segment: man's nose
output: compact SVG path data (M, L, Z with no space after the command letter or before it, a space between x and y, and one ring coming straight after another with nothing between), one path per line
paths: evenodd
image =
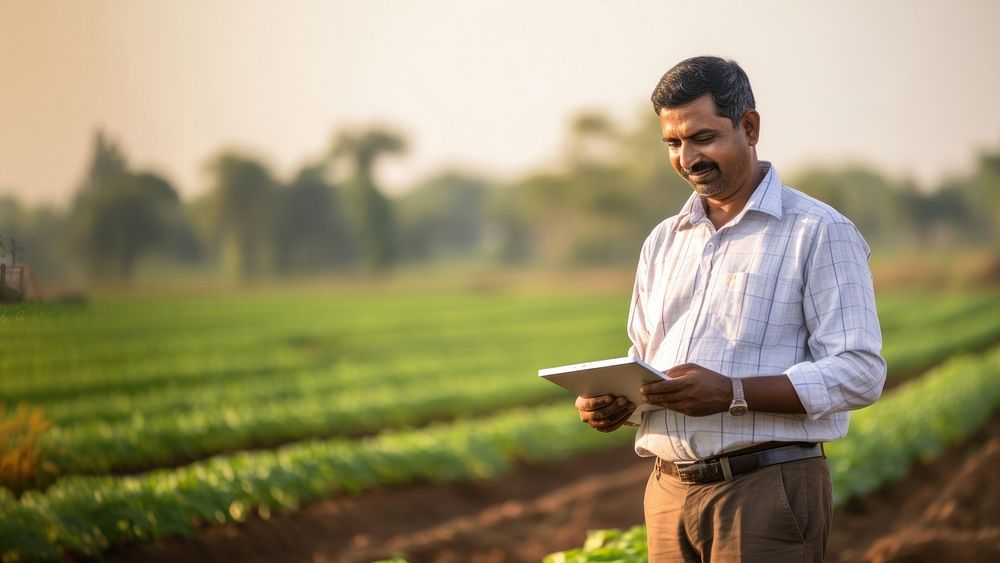
M701 160L701 156L700 153L695 146L689 143L682 143L679 149L679 162L683 170L690 171L692 166Z

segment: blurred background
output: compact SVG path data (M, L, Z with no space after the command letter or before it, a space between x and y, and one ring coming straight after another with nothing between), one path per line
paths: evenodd
M670 171L647 98L662 72L685 57L708 53L736 59L750 75L764 125L759 155L777 166L786 183L825 200L854 220L875 249L876 261L909 253L995 250L1000 206L1000 76L989 67L1000 41L990 26L1000 11L993 2L848 2L830 6L777 1L758 7L732 1L710 9L672 2L294 2L6 1L0 4L0 71L6 78L0 101L0 228L8 260L29 264L40 291L190 279L245 279L394 270L430 265L535 268L597 267L629 270L650 227L675 212L690 190Z
M651 466L633 454L631 430L604 435L581 425L569 395L536 377L537 369L623 355L632 276L642 241L657 223L675 214L692 191L671 169L648 96L664 71L689 56L712 54L734 59L749 73L763 123L758 156L773 163L786 183L831 204L854 221L870 244L889 377L881 401L852 415L851 432L828 449L838 503L829 561L993 560L1000 540L1000 421L1000 114L999 3L988 0L796 1L523 1L0 0L0 561L370 561L399 555L415 562L535 561L564 549L553 561L645 560L641 494Z

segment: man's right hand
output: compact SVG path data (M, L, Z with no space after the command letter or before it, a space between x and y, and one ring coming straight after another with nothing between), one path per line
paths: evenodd
M624 425L637 406L625 398L607 395L592 397L578 397L575 404L581 420L597 430L603 432L611 432Z

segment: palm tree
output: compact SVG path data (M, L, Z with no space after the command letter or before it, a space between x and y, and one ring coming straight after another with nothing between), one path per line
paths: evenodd
M275 190L275 184L271 174L264 165L251 157L224 151L208 162L206 169L212 177L213 219L217 243L226 251L231 253L241 278L248 279L259 273L266 254L270 230L271 207Z
M379 190L374 178L375 163L383 155L404 153L407 148L406 141L400 134L380 128L342 132L334 138L328 155L332 163L347 159L352 166L352 174L349 184L352 190L361 247L369 266L376 270L382 270L390 268L395 258L395 226L391 203Z

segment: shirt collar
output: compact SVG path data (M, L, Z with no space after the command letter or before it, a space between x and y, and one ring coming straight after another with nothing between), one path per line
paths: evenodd
M779 176L774 166L769 161L761 161L761 164L767 168L767 172L750 197L743 209L729 224L736 224L750 211L765 213L778 219L782 218L782 184ZM694 226L706 218L705 208L701 196L693 192L680 211L674 228L675 232Z

